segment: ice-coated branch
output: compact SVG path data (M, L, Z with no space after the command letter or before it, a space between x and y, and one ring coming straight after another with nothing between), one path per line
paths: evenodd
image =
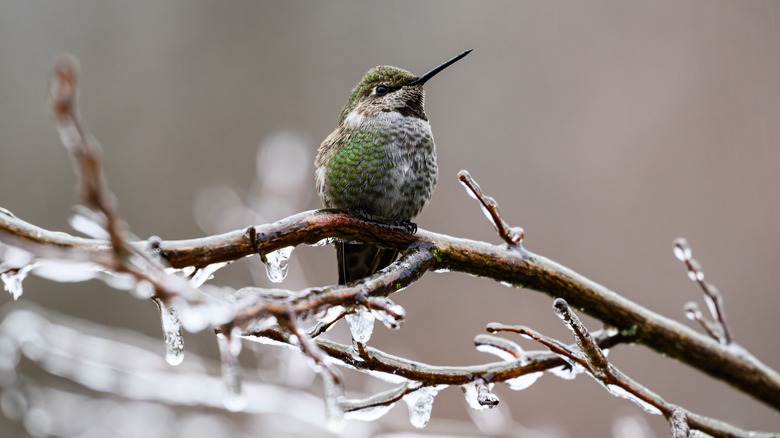
M503 219L500 214L498 203L492 197L484 195L481 188L467 170L461 170L457 176L459 180L466 189L468 193L480 203L480 206L488 219L492 221L500 238L506 242L512 248L521 248L524 232L522 228L518 227L511 227Z
M671 429L672 437L675 438L688 438L690 434L690 428L688 424L688 420L687 416L684 411L679 409L675 409L672 414L671 418L669 420Z
M113 254L113 267L116 271L129 273L140 282L147 282L153 286L156 295L163 299L168 299L174 296L184 296L190 301L197 301L199 294L184 281L165 273L162 265L141 248L131 245L127 238L127 232L117 212L115 196L108 190L102 169L99 143L86 129L80 121L77 101L78 89L78 72L77 61L71 56L65 55L59 57L55 62L53 78L50 85L51 112L62 143L74 160L79 181L81 199L87 207L94 210L109 238L109 248Z
M288 297L276 300L266 299L237 312L231 324L238 327L246 328L259 319L268 316L277 316L295 315L302 317L320 312L336 306L351 307L363 305L378 311L389 313L401 319L404 315L398 315L396 310L375 298L384 297L406 287L425 273L433 262L433 255L430 250L420 247L405 254L396 262L372 276L350 285L345 285L309 288L292 294Z
M116 199L107 189L99 155L100 147L96 139L81 125L77 104L78 86L78 68L76 59L68 55L62 55L55 61L54 76L50 84L50 98L52 115L62 143L73 158L79 178L80 195L86 206L102 214L103 224L110 237L112 248L118 260L125 257L130 251L122 235L125 232L116 212Z
M710 338L635 303L597 283L551 260L526 250L522 253L486 243L439 234L421 229L412 235L401 227L375 222L344 212L328 210L319 210L300 213L270 224L259 225L223 234L188 240L159 241L159 255L174 268L201 267L240 259L253 254L270 252L288 246L316 243L328 237L370 243L403 251L416 247L428 247L433 259L426 266L427 271L445 269L468 273L563 298L571 305L621 331L634 334L634 341L683 362L727 383L780 410L780 375L751 355L739 354ZM0 214L0 241L22 249L42 258L48 258L106 263L111 253L110 244L105 241L75 237L42 229L8 214ZM134 246L145 248L147 242L134 242Z
M685 312L687 317L698 322L712 338L724 345L732 344L733 339L727 324L726 319L724 305L722 296L715 286L705 281L703 272L700 263L692 257L692 250L686 239L682 238L677 238L674 242L674 253L677 258L685 264L690 279L698 284L701 288L712 317L712 321L708 320L703 316L696 303L691 302L686 305Z
M715 436L754 437L765 437L776 436L772 433L742 430L724 422L699 415L667 402L661 397L623 373L608 361L602 349L565 300L558 298L553 303L555 312L573 333L577 344L577 350L525 326L504 326L496 324L489 327L489 331L496 332L507 331L517 333L540 343L569 362L583 367L613 395L631 400L649 414L661 414L669 421L673 436L687 436L690 428Z
M544 351L529 351L524 353L525 359L523 364L516 361L504 361L468 366L436 366L395 356L372 347L366 347L365 356L356 357L352 346L342 344L328 339L317 338L312 341L330 358L350 368L384 374L389 377L396 377L430 386L437 385L462 386L480 379L493 384L567 365L566 361L556 354ZM281 343L299 347L290 343L289 336L280 327L269 327L259 331L248 332L243 335L248 339L254 339L262 343ZM620 333L600 332L596 337L599 344L607 348L627 341Z

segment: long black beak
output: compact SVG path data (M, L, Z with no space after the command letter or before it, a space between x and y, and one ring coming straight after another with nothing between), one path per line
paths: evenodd
M407 86L418 85L422 85L426 82L431 78L443 70L464 57L470 53L474 49L469 49L435 68L422 76L404 85Z

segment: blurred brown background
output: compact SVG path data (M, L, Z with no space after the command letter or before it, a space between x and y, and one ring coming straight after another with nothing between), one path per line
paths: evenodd
M339 109L362 74L376 64L396 65L420 74L468 47L475 52L427 84L427 108L439 150L440 180L431 205L417 220L422 229L499 243L491 226L457 182L456 171L466 168L499 203L506 220L527 230L526 247L562 263L661 314L684 321L683 305L701 295L672 254L672 239L685 235L709 280L725 295L727 315L737 341L775 369L780 368L780 270L780 175L780 3L773 1L613 1L581 2L413 2L93 1L0 3L0 204L25 220L53 230L68 230L67 218L76 199L72 166L49 121L44 97L54 55L68 51L81 61L81 113L104 148L105 169L123 216L136 235L180 239L231 229L320 206L313 189L312 162L317 145L337 125ZM406 325L397 333L378 326L371 344L391 353L438 365L465 365L495 360L473 349L473 339L490 321L524 324L568 342L568 333L551 311L551 298L454 273L430 275L394 298L408 313ZM669 428L661 417L646 415L628 401L615 399L587 377L569 383L547 375L528 390L515 393L500 385L495 389L516 422L532 428L550 428L562 436L610 436L622 417L648 423L647 436L666 436ZM641 347L622 346L610 355L615 365L672 402L749 429L780 430L779 414L725 385ZM159 325L154 306L97 283L61 284L30 278L22 298L71 315L159 337ZM221 214L226 193L251 198L253 186L261 186L268 174L255 176L257 147L282 133L305 146L291 165L309 176L293 194L285 192L284 173L268 183L286 205L255 199L256 216ZM300 248L284 288L335 282L335 258L331 248ZM451 420L470 420L459 390L450 388L439 395L428 432ZM235 286L270 284L249 276L260 265L241 263L217 274L215 282ZM216 350L211 334L187 334L188 348L212 357ZM0 418L0 429L22 435L23 429ZM398 428L409 430L402 408L394 408ZM267 170L276 155L268 153L260 167ZM0 294L0 306L12 301L8 294Z

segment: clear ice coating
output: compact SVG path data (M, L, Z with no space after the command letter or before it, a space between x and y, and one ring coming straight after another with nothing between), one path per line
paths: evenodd
M684 307L686 317L690 320L696 320L701 318L702 316L701 312L697 303L693 302L688 302Z
M178 365L183 361L184 355L184 344L181 321L176 307L172 305L168 305L159 298L155 298L154 301L157 305L160 312L160 316L165 346L165 360L171 365Z
M379 419L390 411L395 404L378 404L373 406L352 410L344 413L344 417L351 420L372 421Z
M386 298L376 298L375 301L381 301L387 310L371 308L371 312L375 318L382 322L387 328L394 330L399 329L406 314L405 310L402 306L395 304L390 300Z
M242 410L246 406L246 401L242 389L242 374L238 356L241 350L241 339L237 332L227 335L220 333L216 335L220 353L222 378L223 384L223 404L229 410L235 412Z
M553 368L550 368L548 371L554 375L562 379L567 380L571 380L576 379L577 375L582 374L585 370L583 367L576 363L572 364L568 364Z
M333 238L325 238L313 244L311 244L308 246L317 247L326 246L334 243L335 239Z
M264 256L264 261L266 268L267 275L270 281L276 283L281 283L286 277L288 270L288 265L289 259L294 248L292 245L269 253Z
M346 419L351 419L365 421L373 421L385 415L408 390L412 387L419 387L419 383L406 380L403 384L389 390L376 394L364 399L354 400L342 399L339 404L343 411Z
M92 210L83 206L76 206L73 213L68 220L70 227L83 234L93 238L107 240L110 238L109 234L102 223L105 222L104 216L102 214Z
M525 352L521 346L514 342L506 339L484 334L480 334L475 337L476 350L493 354L507 361L517 361L522 366L527 365L529 361ZM527 388L534 383L543 375L542 371L527 374L504 381L512 390L522 390Z
M704 277L704 273L703 273L701 264L695 259L691 259L688 261L689 265L688 276L693 282L703 281Z
M408 407L410 421L413 426L417 428L423 428L429 422L431 415L434 399L440 390L446 387L446 385L438 386L424 386L413 392L404 395L403 399L406 403Z
M28 264L19 268L9 269L11 268L6 269L0 266L4 271L0 276L0 280L2 280L5 290L10 293L15 301L22 295L23 291L22 283L34 266L33 264Z
M686 239L681 237L674 240L673 244L674 250L674 254L677 259L684 262L691 259L692 255L692 251L690 246Z
M530 373L514 378L506 380L505 383L513 390L523 390L529 387L539 379L543 374L542 370L538 372Z
M652 405L642 400L633 394L630 393L623 388L617 385L607 384L606 389L612 394L618 397L624 398L630 400L636 404L646 412L650 414L657 415L661 415L662 413L659 409Z
M213 274L218 270L223 267L229 263L223 262L221 263L215 263L198 269L193 272L189 280L190 285L194 288L197 288L201 286L207 281L213 278Z
M339 380L327 370L321 373L323 380L325 408L328 428L336 434L343 429L345 424L345 419L344 412L341 406L341 401L344 395L344 390L340 380Z
M466 400L471 409L478 411L489 409L495 407L499 401L495 396L495 402L488 396L485 394L489 394L493 386L493 382L487 384L483 381L478 379L461 386Z
M346 315L345 318L349 327L353 341L363 344L367 343L372 335L375 318L371 311L361 306L352 313Z
M480 334L475 337L475 343L477 351L493 354L506 361L514 361L522 358L524 354L524 350L516 343L506 339L484 334Z

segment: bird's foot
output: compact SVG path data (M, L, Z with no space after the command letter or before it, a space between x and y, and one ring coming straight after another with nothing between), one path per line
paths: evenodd
M404 230L410 234L414 234L417 232L418 228L417 224L408 219L404 219L406 220L395 221L394 225L404 228Z

